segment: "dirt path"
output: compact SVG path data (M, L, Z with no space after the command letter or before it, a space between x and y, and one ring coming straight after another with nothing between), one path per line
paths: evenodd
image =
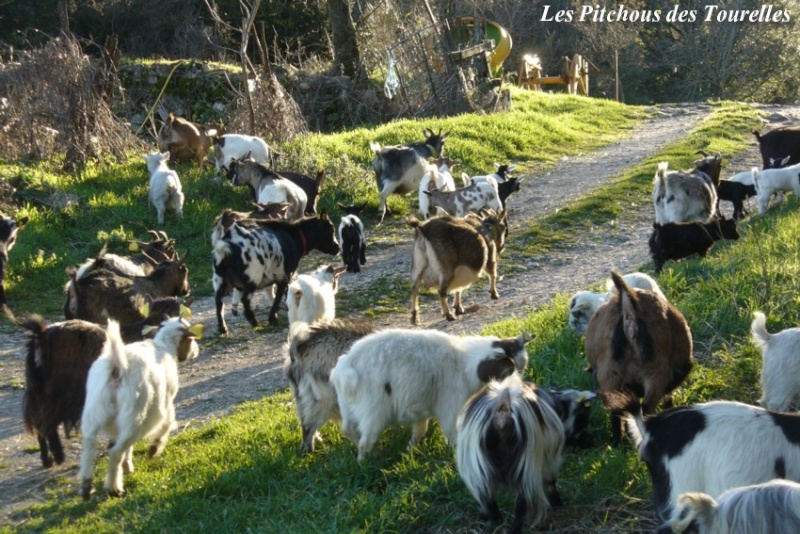
M469 314L451 324L438 317L438 306L422 306L423 328L435 328L454 333L476 332L487 323L514 315L522 315L551 300L556 293L577 291L606 276L613 266L627 272L648 263L647 238L651 229L652 207L649 198L630 208L636 212L635 222L627 229L607 224L578 239L574 245L528 261L524 272L503 278L498 285L501 299L493 302L485 292L468 291L465 295L466 305L480 304L480 313ZM204 339L200 356L181 369L181 387L176 404L180 429L222 416L240 402L257 399L288 386L281 372L285 329L254 332L241 317L227 317L231 335L227 338L217 338L212 298L200 298L193 304L194 320L204 323L209 336ZM625 140L594 153L564 159L547 174L526 177L522 190L510 198L513 214L510 238L531 222L616 177L626 169L690 132L711 111L709 105L666 105L657 107L652 118L637 126ZM45 490L55 477L75 478L81 444L74 438L65 444L67 462L49 470L42 469L34 438L26 435L20 418L24 378L23 334L6 324L0 326L0 524L16 525L24 521L24 514L15 511L46 498ZM410 245L380 241L380 228L372 231L367 267L361 274L342 277L339 292L356 292L380 278L410 271ZM726 163L725 176L759 161L754 148ZM777 123L800 118L800 108L766 109L768 115ZM379 319L381 326L408 326L408 312ZM253 299L258 318L266 317L263 294ZM348 311L339 309L340 317Z

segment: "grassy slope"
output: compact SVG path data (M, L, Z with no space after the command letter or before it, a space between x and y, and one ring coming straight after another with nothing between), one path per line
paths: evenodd
M337 201L366 203L377 210L378 197L370 164L372 156L367 146L372 139L387 145L420 139L424 127L450 132L446 152L463 160L464 170L473 173L492 169L495 161L516 161L522 170L550 164L563 155L587 151L619 138L644 113L639 109L604 100L516 91L514 109L505 113L483 116L468 115L425 121L399 121L379 127L326 136L313 135L281 148L283 168L311 172L319 164L327 169L320 206L335 212ZM0 173L27 184L27 194L41 201L54 193L58 196L73 195L79 204L60 212L30 204L17 215L28 215L32 220L21 235L13 252L7 280L7 293L15 311L59 315L66 268L98 253L104 243L110 240L109 252L127 253L125 239L146 238L146 229L155 227L155 211L146 204L148 176L143 159L139 155L122 165L88 169L82 177L54 173L54 165L20 165L0 161ZM202 171L187 163L178 167L187 201L182 222L168 212L165 228L171 237L177 238L179 251L189 249L190 282L196 295L210 295L209 235L213 220L224 208L247 209L249 202L248 192L213 181L213 170ZM392 197L390 205L398 217L408 212L415 201L411 198Z
M373 456L358 466L354 448L330 423L323 431L325 446L311 459L295 456L300 434L289 393L281 393L240 407L235 415L176 436L161 459L138 462L136 474L126 478L130 495L121 501L97 498L86 504L74 496L72 480L54 487L51 501L32 509L26 529L119 531L120 527L139 530L336 532L343 531L469 531L475 527L476 506L455 472L451 453L438 432L432 432L424 444L411 453L405 452L406 429L386 430ZM796 198L787 205L744 223L740 241L717 246L710 258L671 264L658 279L692 327L699 364L676 398L679 403L729 397L752 403L757 397L758 354L747 340L752 310L765 310L771 331L800 323L796 283L800 262L797 237L800 223ZM571 506L550 515L552 529L572 527L575 533L603 528L617 530L652 526L639 517L647 512L648 476L629 447L614 451L602 445L587 451L567 451L558 487ZM531 348L531 379L589 388L580 340L565 328L567 295L559 295L552 303L527 316L487 326L484 334L514 335L524 330L539 333ZM684 142L668 147L657 159L667 156L675 167L686 167L699 143L707 141L713 149L726 138L731 142L725 153L740 147L752 114L735 106L725 106L716 117ZM641 182L642 194L648 194L646 179L653 174L647 163L631 170L614 188ZM593 209L579 202L571 207L578 228L596 215ZM596 408L593 423L601 443L607 442L605 413ZM501 506L508 514L512 507L508 497ZM136 449L137 459L145 455L144 443ZM549 221L540 232L563 222Z

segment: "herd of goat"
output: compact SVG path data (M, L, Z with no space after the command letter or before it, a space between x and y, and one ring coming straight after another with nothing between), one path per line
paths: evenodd
M346 206L338 227L317 204L323 177L275 171L272 151L261 138L208 131L171 114L160 133L160 152L144 157L151 175L149 198L162 225L168 207L181 217L183 200L180 181L167 162L189 158L202 165L213 147L217 172L252 191L255 209L249 213L227 209L215 220L211 234L212 276L218 331L227 332L222 298L229 294L234 315L241 301L247 321L258 324L250 303L254 291L269 288L272 301L267 320L276 325L280 306L286 300L289 324L284 370L293 394L302 431L301 452L312 453L321 441L319 430L327 421L340 420L343 433L357 445L359 462L369 454L384 427L395 424L412 425L411 448L423 439L432 416L455 451L457 469L486 520L502 520L495 495L504 484L517 494L512 534L541 521L550 507L562 504L556 486L564 446L592 447L589 420L593 397L599 396L611 415L612 444L619 445L626 427L651 475L660 532L800 532L800 416L789 412L800 390L800 327L769 335L764 314L755 311L751 337L763 355L761 408L727 400L673 408L671 393L685 381L695 363L689 324L649 274L612 272L606 293L582 291L570 298L568 324L583 340L596 392L541 387L523 380L531 334L505 339L489 336L456 336L432 329L380 329L366 320L335 318L338 281L344 270L357 273L366 263L366 234L359 216L365 206ZM150 241L131 243L132 257L102 253L67 271L65 321L48 325L39 315L17 318L5 304L4 271L19 230L28 220L0 218L0 303L11 320L29 331L23 415L26 429L37 437L44 467L66 460L57 429L62 424L67 435L80 425L83 447L79 473L80 493L87 500L92 493L96 442L101 433L109 439L109 462L104 487L110 496L124 495L123 472L133 472L133 443L151 437L150 456L160 455L175 421L174 399L178 390L177 364L196 356L202 327L190 324L188 270L165 231L150 231ZM407 219L413 231L411 282L411 322L419 324L418 294L421 285L438 291L442 315L449 321L466 312L460 295L482 275L489 276L491 298L497 299L497 266L508 235L508 199L522 181L510 175L514 165L499 165L491 175L463 177L463 188L457 188L451 171L461 161L442 156L447 135L425 129L423 142L384 147L371 143L383 222L388 195L418 192L421 219ZM704 155L690 172L670 171L666 162L657 165L653 194L655 220L649 246L658 274L666 261L706 254L718 239L738 239L736 220L746 216L745 199L757 195L760 214L767 211L772 194L790 190L800 197L800 129L785 128L758 134L764 167L721 180L721 155ZM342 257L343 267L324 266L308 274L297 274L302 258L313 250ZM733 220L719 214L720 199L733 202Z

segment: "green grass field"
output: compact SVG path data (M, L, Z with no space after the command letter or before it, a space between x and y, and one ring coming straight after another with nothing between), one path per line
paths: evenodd
M51 484L48 501L25 511L29 517L19 531L90 532L455 532L496 531L477 522L477 506L456 473L453 453L434 424L424 444L407 452L408 428L386 430L371 456L359 466L355 448L331 422L322 429L325 442L313 456L297 457L300 435L291 395L286 391L240 406L233 415L175 435L161 458L147 462L145 442L136 447L137 473L126 477L127 498L110 500L99 494L86 504L77 497L73 479ZM770 332L799 324L800 214L796 198L740 225L741 240L718 244L708 258L669 263L658 279L665 293L684 314L691 327L698 363L686 384L677 391L676 404L718 399L733 399L751 403L757 399L760 356L748 339L753 310L765 311ZM424 126L451 131L450 155L464 159L467 172L488 168L492 161L516 160L531 170L554 163L542 154L586 151L622 136L642 110L589 99L558 96L515 94L515 110L507 116L461 117L428 123L400 123L328 137L312 137L297 152L312 162L356 169L344 197L378 203L371 177L367 175L369 138L389 143L416 137ZM147 225L131 221L154 220L155 214L144 207L146 181L140 160L119 168L93 171L79 179L53 176L45 170L7 166L47 184L94 198L95 209L82 208L68 217L28 208L32 219L12 256L24 264L14 270L10 294L20 309L58 313L64 267L96 251L109 235L119 247L125 238L142 235ZM551 512L542 528L552 532L640 532L654 527L648 500L650 485L648 473L629 446L610 449L605 410L597 405L591 422L599 444L590 450L566 450L558 487L568 507ZM512 258L545 251L592 225L615 219L625 225L623 190L649 199L654 161L669 159L672 168L689 168L696 150L710 147L730 155L742 149L756 114L748 107L722 102L708 121L652 158L632 168L602 192L580 200L529 228L525 235L513 237L507 252ZM482 333L506 336L526 331L538 333L531 345L527 379L591 389L581 340L568 330L565 320L569 295L563 294L528 315L485 326ZM221 203L243 201L245 194L214 183L197 171L185 172L196 194L183 222L166 227L193 250L193 283L200 293L208 289L207 233ZM576 137L558 149L539 132L547 121ZM491 131L516 132L530 124L529 133L497 146ZM399 298L408 290L390 283L379 290ZM500 505L508 517L513 509L513 497L505 495ZM94 478L99 489L106 461L100 461ZM34 288L51 287L57 288L43 296L33 296ZM350 162L333 162L336 154L350 154ZM407 200L398 198L394 207L409 210ZM341 186L349 175L341 174L331 181ZM487 121L484 128L470 128L471 121ZM327 193L324 200L332 205L336 198ZM484 147L496 150L481 156Z

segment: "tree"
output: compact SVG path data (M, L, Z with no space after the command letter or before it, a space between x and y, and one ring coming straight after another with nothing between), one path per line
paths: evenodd
M357 42L355 28L351 13L351 0L328 0L333 46L335 64L342 69L343 74L356 81L366 80L366 72L361 60Z

